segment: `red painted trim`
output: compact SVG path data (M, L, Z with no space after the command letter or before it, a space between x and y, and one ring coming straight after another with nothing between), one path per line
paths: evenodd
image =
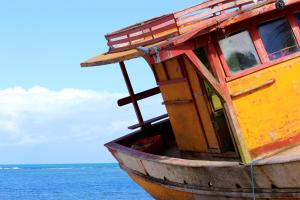
M223 69L222 64L220 62L219 55L218 57L217 51L214 45L210 40L208 43L206 50L207 52L208 59L213 69L214 69L215 75L218 79L222 86L223 85L224 87L225 83L225 73Z
M259 57L262 64L265 64L269 62L270 60L264 45L261 39L257 29L256 30L256 25L252 25L249 29L249 32L252 39L257 52Z
M195 49L195 45L193 42L189 42L187 43L181 44L174 47L172 47L168 49L164 49L163 51L159 51L159 53L160 61L163 62L165 61L181 55L184 54L185 54L186 51L193 50ZM151 49L151 53L150 51L151 57L151 63L153 64L157 64L157 61L155 52Z
M217 51L219 55L221 61L224 67L223 66L226 76L226 81L231 81L245 76L256 72L272 66L299 56L300 56L300 52L295 53L275 60L274 61L270 61L265 48L260 37L256 28L256 26L262 23L283 17L286 17L292 28L294 34L299 46L300 42L300 30L298 24L295 19L294 14L300 7L300 6L295 6L295 7L287 9L286 10L274 13L269 13L250 20L242 24L237 24L226 28L226 32L219 32L217 37L216 43ZM262 63L262 64L238 73L232 74L230 71L225 58L219 45L217 41L221 38L220 35L224 35L240 31L242 30L248 30L253 41L255 47ZM250 27L247 25L251 23Z
M176 24L175 23L162 27L158 29L141 34L137 36L132 36L131 38L130 34L127 34L127 38L122 39L118 40L108 41L107 43L110 47L114 48L113 45L118 45L130 42L137 40L139 40L145 38L149 36L152 36L152 38L155 38L153 37L156 34L169 30L176 28L177 28Z
M208 45L208 44L211 39L209 36L210 35L204 35L201 37L196 38L193 40L195 47L194 45L195 49L198 48L202 48Z
M231 76L231 74L225 58L222 51L220 46L218 42L218 41L219 40L215 41L216 50L217 50L219 57L220 60L223 66L224 71L226 76L229 77Z
M256 148L250 151L251 156L254 158L256 158L264 154L270 153L275 151L278 150L285 148L290 147L294 145L295 145L300 142L300 133L296 135L284 140L280 140L273 143L267 144L267 145Z
M294 17L294 13L291 13L287 15L288 21L289 21L294 33L296 39L299 45L300 43L300 31L298 23L295 16Z

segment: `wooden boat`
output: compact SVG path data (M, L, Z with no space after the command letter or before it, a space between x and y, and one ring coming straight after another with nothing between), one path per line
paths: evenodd
M128 127L135 132L105 145L131 178L156 199L212 199L300 199L300 52L300 0L261 0L254 2L250 0L211 0L186 9L143 22L106 35L110 52L94 57L80 64L83 68L114 63L119 63L130 95L118 101L119 106L133 104L139 124ZM158 86L135 95L126 69L125 61L142 56L150 66ZM144 121L137 102L154 95L161 95L168 114Z

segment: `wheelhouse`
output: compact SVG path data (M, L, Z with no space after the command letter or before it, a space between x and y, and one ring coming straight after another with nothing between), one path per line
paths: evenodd
M133 130L141 129L141 138L164 131L168 134L162 136L164 148L154 154L197 159L211 155L225 159L232 158L247 163L273 154L296 145L300 143L300 118L298 113L300 106L300 57L300 10L299 1L293 0L286 1L286 6L284 10L278 11L273 0L262 0L255 3L249 0L226 1L222 0L212 0L184 10L159 17L106 35L110 49L108 53L93 58L81 64L82 68L118 62L125 80L130 96L119 100L117 105L122 106L132 103L139 123L128 128ZM150 66L158 86L149 90L134 94L124 61L142 56ZM161 94L168 113L149 120L144 120L137 102L148 97ZM134 138L120 142L128 148L132 148L140 138Z

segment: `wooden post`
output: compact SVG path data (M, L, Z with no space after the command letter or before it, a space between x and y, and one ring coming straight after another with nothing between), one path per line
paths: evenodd
M126 67L123 61L119 63L120 65L121 70L126 83L127 88L130 96L131 97L131 101L134 107L135 112L140 126L142 127L144 125L144 121L136 99L135 96L130 80L127 72Z

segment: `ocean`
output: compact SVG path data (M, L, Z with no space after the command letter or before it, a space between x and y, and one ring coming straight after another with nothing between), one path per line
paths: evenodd
M0 200L82 200L147 200L151 200L152 198L140 188L128 177L126 173L121 170L117 164L74 164L70 165L0 165Z

